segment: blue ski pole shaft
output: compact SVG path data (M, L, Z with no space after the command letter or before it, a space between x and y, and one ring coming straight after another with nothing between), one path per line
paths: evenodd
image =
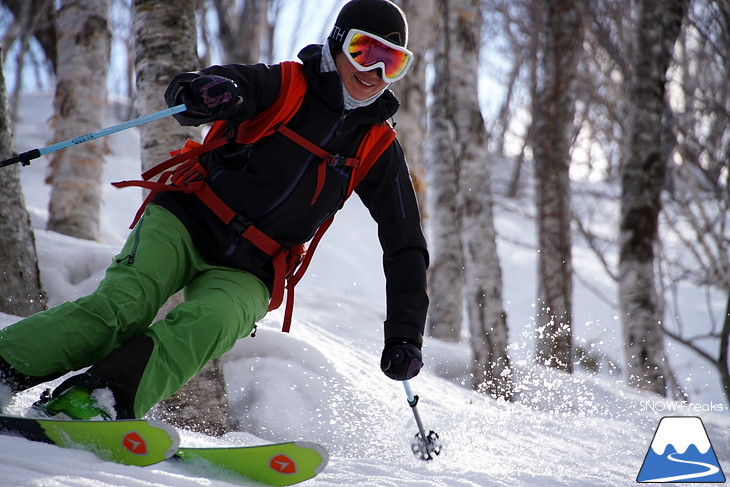
M0 167L4 167L19 162L24 166L30 164L30 161L50 153L87 142L157 120L186 110L185 104L181 104L176 106L153 113L149 114L109 127L44 147L31 150L0 162Z

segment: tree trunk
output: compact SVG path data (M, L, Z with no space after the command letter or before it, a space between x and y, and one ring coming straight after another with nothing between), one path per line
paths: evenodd
M435 0L401 0L397 2L406 14L409 25L409 35L408 48L416 55L407 77L391 86L401 104L396 117L398 136L406 154L413 184L421 211L421 216L424 221L427 217L426 208L426 191L424 153L424 144L426 137L427 120L426 105L426 82L425 75L428 54L434 44L436 30L433 13L435 8Z
M181 72L198 70L195 6L190 0L134 0L133 11L133 25L135 45L135 71L137 94L137 106L141 114L151 113L167 108L163 95L171 79L177 74ZM170 151L181 148L187 138L200 139L200 129L180 126L172 116L145 125L140 132L142 171L146 170L169 158Z
M536 359L539 363L572 373L572 271L570 219L570 155L574 112L576 74L582 36L580 4L578 0L550 0L546 4L545 32L546 40L542 65L543 85L538 96L533 124L536 173L536 197L538 236L538 291L536 324L537 328Z
M472 355L472 387L496 397L511 399L513 393L508 346L508 331L502 299L502 275L498 257L493 212L491 178L489 167L486 130L478 101L479 57L482 23L479 0L441 0L440 5L447 20L443 30L449 37L446 55L450 77L444 98L454 101L448 116L455 128L448 140L456 155L455 161L459 164L457 201L460 226L459 231L464 262L464 289L465 305L469 326Z
M53 0L2 0L2 4L10 10L19 23L23 24L24 9L29 6L30 11L32 14L32 23L29 27L30 33L38 43L45 57L51 65L52 71L57 73L57 39L56 28L54 21L56 13Z
M20 184L19 167L17 164L0 169L0 244L1 253L0 268L0 305L0 312L21 316L28 316L45 308L46 296L42 289L36 254L35 242L29 215L25 207L24 199ZM0 47L0 161L11 157L12 137L3 66L3 53Z
M729 291L726 302L726 306L722 329L720 337L720 343L717 364L718 372L719 370L720 380L726 401L730 404L730 293Z
M689 0L674 0L658 3L652 0L639 0L635 42L633 48L633 72L628 85L629 110L627 151L621 174L621 198L619 272L619 292L629 386L665 395L668 369L666 362L654 270L654 248L657 238L658 216L661 208L660 195L665 176L666 158L662 156L661 135L666 73L672 57L672 49L679 32Z
M182 71L197 71L195 4L189 0L134 0L133 25L135 40L138 105L140 113L150 113L165 108L163 94L173 76ZM206 365L197 376L173 396L158 405L155 414L179 427L216 436L222 435L232 430L227 407L224 376L218 360L213 360ZM141 133L141 152L143 171L169 158L169 151L182 147L187 138L200 138L197 129L182 127L171 117L148 124ZM162 319L173 308L184 300L179 292L166 303L157 315L156 320Z
M213 359L182 389L176 394L160 403L155 416L177 427L205 434L209 436L220 437L232 431L232 426L230 417L227 407L226 385L219 359Z
M450 44L455 33L449 32L453 15L449 8L448 2L438 1L438 33L435 45L434 60L433 102L429 113L430 131L427 142L427 152L426 161L428 165L430 194L429 227L432 233L430 246L431 262L429 270L429 295L430 299L428 329L430 336L447 341L458 342L461 334L463 298L463 260L460 236L461 224L457 209L457 201L459 170L459 154L454 143L454 127L453 118L459 102L451 96L451 72L449 62Z
M56 27L58 36L57 51L58 66L52 125L54 129L54 141L61 141L103 128L105 124L107 81L110 53L111 36L109 22L109 0L63 0L57 16ZM92 240L98 240L100 228L101 189L104 155L107 151L105 139L97 139L52 154L47 182L52 185L49 207L48 229L71 236Z
M230 4L222 0L214 0L219 26L219 37L223 52L224 63L256 63L261 61L262 54L261 43L266 33L267 25L266 19L270 0L244 0L241 12L233 12Z

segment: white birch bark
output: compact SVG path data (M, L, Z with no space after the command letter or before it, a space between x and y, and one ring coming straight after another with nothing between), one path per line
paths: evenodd
M570 155L573 127L577 67L582 35L580 6L577 0L550 0L546 4L545 31L546 37L543 61L543 81L533 121L536 174L536 197L538 237L538 289L536 359L538 363L569 372L573 370L572 347L572 277L570 195Z
M457 202L460 219L460 231L464 269L464 298L469 327L469 340L473 356L472 367L472 384L474 388L497 397L511 399L513 393L508 346L508 331L502 297L502 274L498 257L493 213L491 179L487 146L487 137L478 97L479 61L482 21L479 0L441 0L440 5L448 19L449 49L447 57L450 75L446 96L453 102L450 118L455 130L449 141L455 151L456 161L459 165Z
M689 0L675 0L659 3L649 0L639 0L632 61L633 69L628 88L629 113L626 156L621 173L622 192L621 197L619 273L619 292L627 369L628 385L662 395L666 393L668 373L662 333L655 272L655 244L657 239L658 216L661 209L660 195L663 185L667 160L661 146L662 116L665 106L665 93L666 73L672 57L672 48L680 30L682 20Z
M20 181L18 164L0 168L0 241L1 257L0 264L0 311L17 316L27 316L44 309L46 304L46 297L41 287L40 276L37 261L35 243L29 215L26 209ZM12 132L3 66L3 53L0 47L0 161L12 157Z
M427 126L426 89L426 72L427 60L433 47L436 35L435 12L435 0L401 0L397 2L403 10L408 20L409 28L408 48L414 53L415 59L407 76L391 86L401 105L396 116L398 137L404 149L408 162L411 177L423 219L427 219L426 206L426 194L427 190L425 177L424 148Z
M135 45L135 71L137 94L137 104L140 114L152 113L167 108L163 95L171 79L177 74L181 72L198 70L195 3L189 0L133 0L133 26ZM142 169L144 171L169 158L170 151L181 148L187 138L198 140L200 136L200 129L180 126L172 116L145 125L140 132Z
M195 4L189 0L134 0L133 25L135 40L135 67L139 112L149 113L166 108L163 95L171 79L179 72L198 70ZM231 430L231 423L227 405L224 376L218 360L211 360L189 383L173 396L161 402L156 409L155 414L179 427L215 436L221 436ZM169 152L182 147L187 138L200 139L200 129L182 127L171 117L147 124L141 134L141 154L143 171L169 158ZM183 301L182 293L177 293L162 307L155 320L161 319L173 308Z
M462 311L464 291L463 260L460 236L461 225L457 208L459 157L454 141L457 129L453 121L453 116L457 102L451 95L451 67L449 62L451 35L451 18L448 2L438 1L437 19L439 23L434 52L434 79L432 88L433 100L430 108L426 158L429 187L429 214L430 244L429 293L430 301L428 321L428 332L430 336L455 343L460 340L463 315Z
M462 305L466 311L469 325L470 345L474 356L471 369L474 387L497 397L512 398L512 390L507 327L502 300L501 270L498 259L492 207L491 178L488 165L486 133L478 99L479 44L481 33L480 1L476 0L439 0L436 5L439 24L434 61L435 75L428 147L428 168L430 175L431 227L433 231L431 250L434 257L430 277L430 332L432 336L458 342L461 333Z
M63 0L56 19L57 40L57 78L52 123L55 141L61 141L105 127L107 73L109 64L111 36L109 24L109 0ZM107 151L105 139L97 139L52 154L47 182L52 185L49 207L48 229L61 233L90 240L98 240L100 224L101 189L104 155Z

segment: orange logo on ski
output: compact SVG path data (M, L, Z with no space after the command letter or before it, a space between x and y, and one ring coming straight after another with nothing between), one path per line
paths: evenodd
M147 452L147 448L146 441L136 432L133 431L126 434L123 438L123 446L129 451L135 454L140 455L145 455Z
M284 454L280 454L275 456L271 459L269 464L270 468L278 472L285 474L296 474L296 465L294 461Z

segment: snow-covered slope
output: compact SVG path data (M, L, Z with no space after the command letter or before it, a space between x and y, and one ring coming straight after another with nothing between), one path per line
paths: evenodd
M697 402L686 406L629 390L612 374L595 375L580 371L571 376L532 365L529 333L534 297L532 252L515 243L534 233L529 220L506 214L498 215L507 302L518 393L516 403L499 402L469 390L468 381L469 347L427 340L424 350L426 369L410 384L421 399L418 407L426 427L440 433L445 448L434 462L421 462L410 453L410 439L417 431L401 385L384 377L378 367L384 315L382 273L374 225L356 197L345 208L319 248L308 276L298 288L294 322L291 334L280 334L281 312L273 312L262 321L256 337L242 340L224 357L230 409L240 431L218 440L183 432L183 444L244 444L295 439L321 442L332 455L327 469L308 486L428 487L517 486L633 486L660 417L680 414L701 416L722 467L730 466L730 416L714 381L700 384ZM42 158L22 170L26 202L33 214L44 282L53 305L91 291L126 235L126 227L141 199L135 191L106 188L102 243L83 241L43 231L48 190L42 183L46 163ZM37 486L229 486L230 481L196 476L171 462L145 468L104 463L91 454L0 436L0 487ZM613 311L578 285L578 340L615 340L618 324ZM15 148L25 150L45 144L45 121L50 110L49 97L26 97ZM113 181L137 176L137 132L129 131L108 138L113 152L108 161L106 179ZM20 395L10 408L20 414L43 390L39 387ZM17 321L17 317L0 314L0 327ZM595 265L578 249L585 266Z

